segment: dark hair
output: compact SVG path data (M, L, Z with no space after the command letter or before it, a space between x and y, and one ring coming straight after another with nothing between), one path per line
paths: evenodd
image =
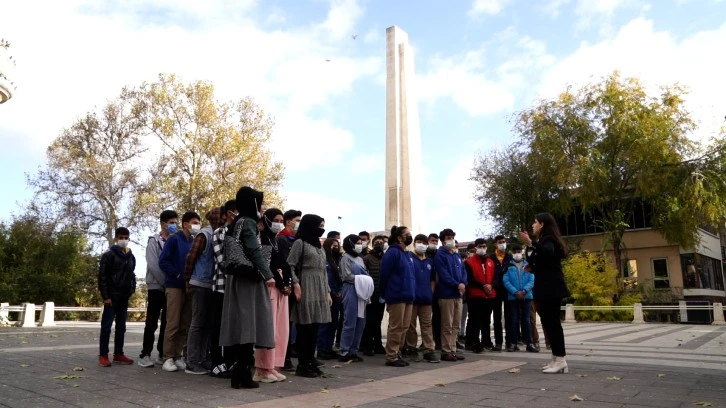
M340 235L340 232L336 231L329 231L327 235L327 238L333 238L337 235Z
M399 244L398 240L399 239L397 238L402 236L404 231L409 228L402 226L393 226L391 229L389 238L388 239L389 243L388 241L389 246L393 246Z
M476 245L473 243L469 243L467 246L467 251L469 251L476 248Z
M372 240L372 242L374 242L378 240L380 240L384 242L387 242L387 237L383 235L376 235Z
M361 236L365 236L369 238L370 238L370 233L366 231L362 231L358 233L359 238Z
M171 219L174 218L178 218L178 213L173 210L166 210L162 211L159 218L161 222L167 222Z
M195 218L201 222L201 218L198 213L197 213L193 211L188 211L183 214L182 219L182 223L188 222Z
M416 241L420 241L427 242L428 240L426 236L427 235L421 234L417 234L414 239L414 243Z
M283 215L283 223L284 223L293 219L297 217L302 217L302 212L298 210L294 210L290 209L292 210L287 210Z
M343 243L342 243L344 251L351 256L356 257L360 255L355 252L354 248L357 242L362 240L358 235L352 234L347 236L343 239Z
M523 248L521 244L517 243L513 243L510 247L510 250L513 251L523 250Z
M430 238L434 238L438 240L439 240L439 235L435 233L432 233L428 235L428 240L432 239Z
M121 235L126 236L130 236L130 233L128 229L124 227L119 227L115 229L115 237L117 237Z
M234 199L227 201L222 208L224 216L227 212L230 211L236 210L236 200Z
M446 228L439 233L440 239L445 239L443 238L448 236L452 237L455 237L456 235L456 234L452 229L448 228Z
M550 237L554 239L560 247L563 256L567 256L568 252L568 247L566 243L563 239L560 232L558 225L553 216L549 213L540 213L534 218L538 221L543 224L543 225L538 238L540 239L544 237Z
M335 278L339 276L339 264L340 252L338 251L332 252L332 245L337 243L336 239L329 238L324 241L322 246L325 252L327 260L330 266L333 270Z
M495 236L494 239L495 243L500 240L505 240L506 242L506 238L505 236L500 234L500 235Z
M483 238L477 238L474 243L476 247L477 246L482 245L482 244L486 245L487 243L487 241Z

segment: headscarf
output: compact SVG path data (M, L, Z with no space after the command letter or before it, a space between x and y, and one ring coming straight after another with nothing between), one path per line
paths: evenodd
M355 246L358 241L362 241L359 235L351 234L344 238L343 243L343 248L346 253L353 257L357 257L361 255L355 252Z
M270 244L270 242L274 241L276 234L271 230L272 220L279 215L283 215L282 211L276 208L268 208L264 213L262 219L261 218L264 228L264 229L261 235L261 240L263 244Z
M244 186L238 190L236 197L236 206L240 217L243 216L248 217L256 221L259 221L259 214L263 201L263 193L248 186Z
M324 220L322 217L314 214L305 214L302 218L297 233L296 237L304 241L317 248L321 248L322 246L320 240L325 231L324 229L319 227Z

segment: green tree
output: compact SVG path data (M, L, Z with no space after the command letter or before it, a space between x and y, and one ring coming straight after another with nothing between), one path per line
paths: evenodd
M27 214L12 221L10 225L0 224L0 298L12 304L19 304L23 302L42 303L46 301L52 301L59 305L69 306L80 305L84 306L101 304L97 288L97 257L92 255L85 236L73 229L66 229L56 232L57 226L51 223L40 221L37 217Z
M133 110L129 99L119 98L109 102L100 110L89 112L60 134L47 149L47 165L32 176L27 176L28 184L36 190L36 206L45 210L50 209L58 220L64 220L65 226L74 227L97 239L105 239L108 246L112 245L114 228L123 226L133 229L139 224L143 215L132 212L130 205L138 186L139 158L146 150L140 138L144 125Z
M145 83L137 89L126 89L123 94L134 98L149 132L161 145L157 160L152 165L143 189L140 190L135 202L138 212L155 215L165 208L176 208L182 211L193 210L201 212L222 204L235 196L237 190L244 185L250 185L265 192L267 205L282 205L278 191L283 179L283 167L281 163L273 161L272 155L266 146L271 136L273 121L261 108L248 98L233 102L218 102L215 98L213 84L199 80L185 85L174 75L162 75L156 83Z
M676 85L662 88L660 95L651 97L638 80L631 78L623 79L617 72L598 83L591 84L575 91L568 89L553 100L546 100L516 115L514 129L525 152L526 171L504 173L495 182L504 184L516 182L528 185L530 178L548 194L533 189L532 200L558 215L568 215L576 205L581 207L605 233L607 244L613 250L616 266L620 270L624 250L622 238L638 201L651 203L655 207L651 222L669 241L687 248L693 247L698 241L697 227L719 225L726 216L726 179L723 138L707 146L696 145L687 137L697 128L684 106L684 90ZM519 220L500 209L510 206L522 197L519 190L490 194L485 184L478 180L483 189L482 198L490 212L495 209L499 218Z

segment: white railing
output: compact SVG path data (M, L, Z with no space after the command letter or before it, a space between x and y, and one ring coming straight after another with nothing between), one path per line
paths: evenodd
M638 324L645 323L643 316L643 311L659 311L676 310L683 314L689 311L711 311L713 315L712 325L726 325L724 317L724 307L722 303L714 303L710 305L644 305L637 303L632 306L586 306L567 304L560 309L565 311L565 323L576 323L575 311L633 311L634 317L632 323ZM36 305L28 302L18 306L12 306L7 303L0 303L0 321L8 322L9 312L20 312L20 317L15 324L24 327L32 327L39 326L44 327L55 326L55 312L91 312L102 313L103 307L76 307L62 306L56 307L53 302L46 302L42 305ZM145 313L145 308L129 308L128 313ZM35 314L40 310L40 318L38 322L35 321Z

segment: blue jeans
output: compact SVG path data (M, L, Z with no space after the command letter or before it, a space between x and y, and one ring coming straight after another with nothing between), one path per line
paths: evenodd
M359 348L365 325L365 318L358 318L358 298L354 284L343 283L343 328L341 336L341 348L340 346L341 355L347 355L356 356Z
M334 296L332 304L330 308L331 314L331 323L319 324L317 343L317 352L332 352L337 326L341 311L341 300Z
M119 298L111 298L112 305L104 305L101 322L100 344L100 355L108 355L109 351L109 344L111 328L115 320L114 355L120 355L124 354L123 350L128 308L129 297Z
M507 334L508 342L512 345L516 345L519 331L521 324L522 340L527 346L532 343L530 323L531 300L526 299L524 300L509 300L510 322L510 327L507 328Z

